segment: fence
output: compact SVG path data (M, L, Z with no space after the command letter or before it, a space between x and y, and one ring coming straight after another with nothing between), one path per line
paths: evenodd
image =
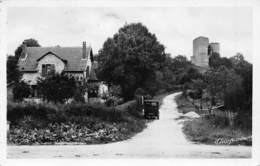
M233 126L235 117L237 116L237 113L231 112L233 111L225 110L223 111L218 109L224 106L223 105L221 106L214 107L210 109L199 109L199 112L198 113L202 116L209 116L209 115L213 116L227 119L229 123L229 125Z

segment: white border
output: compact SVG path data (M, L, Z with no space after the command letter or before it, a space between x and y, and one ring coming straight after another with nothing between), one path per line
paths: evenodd
M76 1L69 0L59 1L42 0L20 1L11 0L9 1L4 1L1 5L0 19L1 23L0 34L0 68L1 66L0 75L1 86L0 105L0 132L0 165L42 165L114 165L149 165L157 165L162 164L167 166L170 165L233 165L256 165L257 162L260 166L260 142L259 132L260 126L258 121L260 117L258 109L260 104L256 99L260 99L260 95L255 92L260 92L256 85L260 85L257 76L260 72L259 65L260 56L258 47L260 46L260 32L259 34L260 26L260 1L256 0L248 0L250 1L242 0L216 0L212 1L206 0L189 0L185 1L179 0L166 0L162 1L156 0L148 1L150 0L134 1L126 0L120 1L104 0L88 1L74 0ZM28 159L6 159L6 84L6 46L4 42L6 38L6 13L9 7L29 7L27 6L35 7L39 6L54 7L128 7L202 7L212 6L225 7L249 6L254 8L254 23L253 28L254 43L253 70L254 74L253 109L253 126L254 124L253 133L253 159L152 159L150 160L144 159L81 159L77 160L73 159L36 159L32 160Z

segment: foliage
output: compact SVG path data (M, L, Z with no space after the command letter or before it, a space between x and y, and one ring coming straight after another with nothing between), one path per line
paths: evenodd
M243 138L249 138L249 136L253 133L249 133L251 132L247 130L242 130L238 128L236 129L233 128L228 126L219 125L219 124L223 124L223 120L222 119L214 118L204 118L200 117L202 118L192 119L194 120L184 122L183 128L183 132L184 132L188 139L194 142L204 143L211 144L216 144L219 139L229 140L233 139L234 141L230 142L230 144L235 145L242 145L240 144L247 145L251 145L252 143L252 139L240 139ZM244 140L242 141L235 141L237 140Z
M145 128L145 121L134 114L136 102L131 102L126 105L118 106L119 109L115 109L98 105L93 105L80 103L62 104L42 103L44 104L14 103L8 103L7 110L7 118L10 122L10 129L8 133L8 143L21 145L42 144L66 143L64 142L76 143L91 144L112 142L124 140L129 138L140 131Z
M217 97L223 100L228 90L230 90L234 88L240 88L241 86L241 77L238 75L232 70L227 69L225 66L221 66L220 68L214 69L209 70L206 74L207 89L211 96L213 97Z
M19 72L18 63L19 57L21 56L22 50L22 43L15 51L15 56L8 56L7 61L7 83L18 82L19 82L21 77L21 73ZM39 43L34 39L27 39L23 41L23 45L24 44L29 47L40 47Z
M164 46L159 43L155 35L149 32L147 28L140 23L135 23L131 24L127 24L123 27L111 38L107 39L102 48L99 52L99 67L98 74L101 79L113 84L121 86L124 99L128 100L133 98L134 92L138 87L147 88L147 82L154 82L155 78L155 71L160 68L165 59ZM151 89L147 89L150 91Z
M179 84L183 84L188 83L195 79L200 79L202 76L196 68L192 67L189 68L185 70L179 75L178 76Z
M74 101L82 103L85 103L85 99L84 96L86 92L86 89L84 85L81 85L77 86L78 87L74 90L74 94L73 97Z
M41 119L51 123L55 122L59 123L64 122L68 122L72 116L77 116L82 117L89 116L98 118L105 121L115 122L120 121L125 121L124 116L129 112L128 108L133 107L133 106L128 105L129 107L118 106L120 111L116 111L111 107L106 107L103 105L98 104L92 105L94 104L80 103L61 104L59 103L55 104L51 103L33 104L29 103L13 103L9 102L7 106L7 120L14 124L20 119L26 116L31 116L37 119ZM135 106L135 103L130 104Z
M250 128L248 129L252 128L252 78L253 80L252 64L251 64L244 59L243 55L238 53L238 54L230 58L232 62L233 67L236 73L242 78L242 82L241 89L236 90L230 93L227 97L227 101L233 101L229 103L227 102L226 102L228 107L233 110L235 110L239 113L237 119L237 124L241 127ZM232 99L234 100L229 100Z
M58 123L56 122L43 124L42 126L38 119L33 118L29 116L30 117L25 117L19 121L18 125L12 125L7 135L9 144L23 145L42 144L56 144L60 143L64 144L68 143L85 144L96 144L112 142L121 141L129 138L135 134L141 131L145 126L144 120L137 120L133 118L126 122L114 123L109 122L100 120L101 119L86 117L72 117L70 122L62 123ZM80 124L81 121L84 121L84 124ZM34 128L31 127L35 124Z
M217 68L221 66L224 66L228 68L232 68L232 64L231 60L225 57L220 57L219 53L217 53L213 52L209 59L209 66L213 68Z
M18 64L17 66L18 62L18 59L13 56L8 56L7 59L7 83L18 82L19 82L21 75L19 71Z
M15 58L18 59L19 59L20 55L21 56L23 44L27 46L28 47L40 47L40 45L37 40L36 40L32 38L28 39L25 39L22 43L15 51Z
M30 93L30 86L26 83L24 81L20 81L20 82L14 84L13 93L14 100L19 101L21 101L25 98L29 97Z
M37 82L37 87L39 91L39 94L43 96L43 98L47 100L48 101L59 102L64 103L65 101L66 100L74 96L74 90L77 88L75 79L74 78L70 78L67 76L63 74L54 74L49 76L48 76L45 78L40 78Z

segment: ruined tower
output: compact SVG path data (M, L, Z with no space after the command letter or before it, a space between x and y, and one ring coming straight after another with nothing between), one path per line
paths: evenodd
M191 58L192 63L196 65L196 66L207 67L208 67L208 60L209 62L208 53L209 39L205 37L200 36L200 37L195 38L193 41L193 56Z
M220 44L217 42L213 42L215 43L210 43L209 46L208 50L209 48L209 53L208 51L209 56L211 56L213 52L218 53L220 52Z
M196 38L193 41L193 55L191 58L191 62L195 65L201 67L208 67L209 65L209 58L212 54L214 52L219 53L220 51L220 44L216 42L209 43L209 39L206 37L201 36Z

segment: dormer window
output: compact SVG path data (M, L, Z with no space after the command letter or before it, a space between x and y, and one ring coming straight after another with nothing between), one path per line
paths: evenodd
M53 75L55 72L55 65L53 64L42 64L42 76L45 77L51 75Z

